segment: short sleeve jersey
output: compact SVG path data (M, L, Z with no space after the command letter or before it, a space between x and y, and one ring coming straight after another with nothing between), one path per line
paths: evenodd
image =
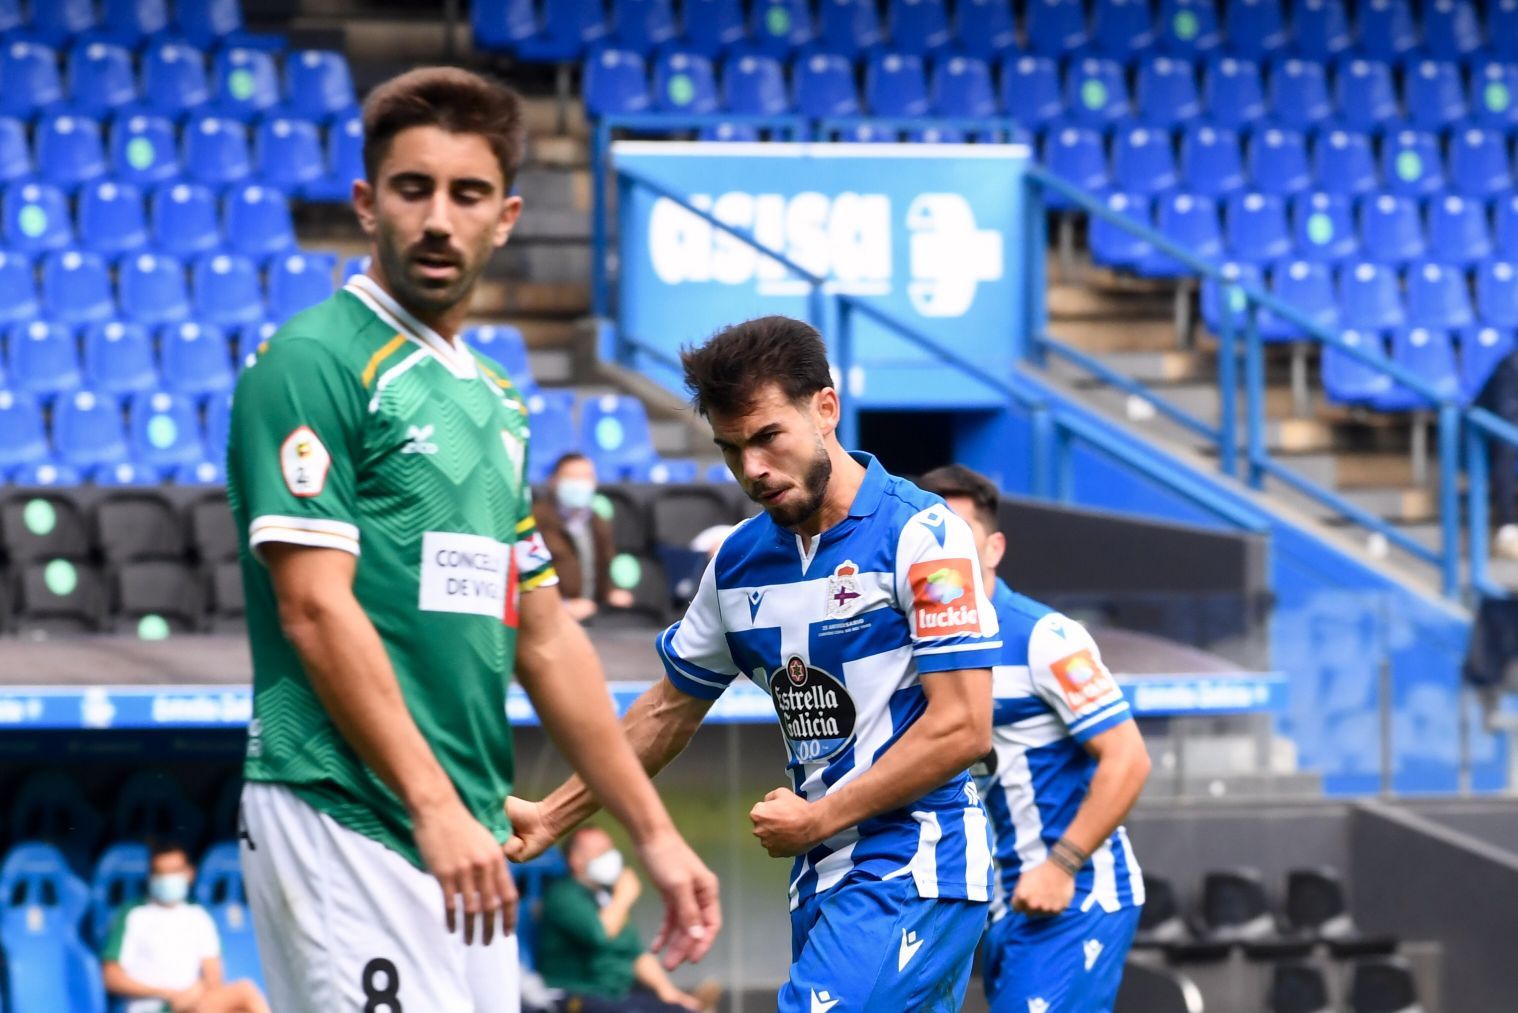
M504 700L515 657L517 594L557 580L533 519L525 468L529 432L525 404L497 363L444 339L411 316L370 279L360 275L334 296L285 324L241 376L234 395L227 467L229 500L240 532L247 618L254 668L254 704L245 769L248 780L284 783L312 806L420 864L408 815L397 797L355 754L329 719L294 648L282 632L273 586L260 554L274 542L342 550L358 556L353 592L382 639L411 716L466 805L502 841L509 832L502 807L514 774L512 744Z
M220 956L221 950L218 932L213 920L204 908L192 903L170 905L142 902L119 909L112 920L101 954L103 961L118 963L129 976L154 988L177 991L191 987L201 979L203 960ZM162 1013L168 1009L167 1004L157 999L126 1000L123 1006L124 1013Z
M993 902L993 918L1007 911L1021 872L1044 862L1075 816L1087 794L1097 763L1084 746L1093 738L1132 719L1131 709L1089 632L1082 625L1029 598L1016 594L998 579L993 597L1002 632L1001 658L993 669L993 752L976 776L992 825L999 887ZM1073 906L1084 911L1096 905L1109 912L1144 903L1143 878L1125 829L1120 827L1094 853L1076 877Z
M669 680L686 695L715 700L736 677L744 675L769 694L779 717L795 791L812 801L863 775L926 710L922 680L944 671L992 667L1000 646L996 616L985 595L969 527L937 497L887 473L871 456L858 455L867 471L847 517L815 538L806 552L798 536L759 513L731 533L706 571L686 616L660 636L658 646ZM961 774L904 808L871 819L828 840L796 860L790 890L792 907L835 886L855 870L878 878L911 875L920 896L987 900L990 859L985 813L967 776Z

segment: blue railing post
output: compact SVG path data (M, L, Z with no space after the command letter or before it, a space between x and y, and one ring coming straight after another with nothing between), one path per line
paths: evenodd
M1220 296L1222 317L1219 338L1218 382L1220 395L1219 442L1219 466L1222 473L1230 477L1237 477L1237 383L1237 348L1233 302L1237 295L1242 295L1242 290L1229 284L1221 287Z
M1442 533L1442 589L1445 597L1454 597L1459 593L1461 554L1458 477L1460 453L1460 407L1452 401L1445 401L1439 407L1440 499L1440 514Z
M1024 230L1026 254L1023 329L1018 356L1041 366L1045 363L1043 340L1048 328L1046 295L1047 273L1047 222L1042 188L1032 177L1024 174Z
M1245 323L1245 370L1247 478L1250 488L1261 489L1263 484L1265 453L1264 438L1265 416L1265 387L1263 353L1258 324L1258 306L1251 300L1247 308Z
M591 155L592 215L591 257L592 314L602 320L609 316L609 284L607 263L608 223L608 210L606 204L607 163L611 130L607 122L603 119L596 122L592 138Z
M1052 490L1054 499L1058 502L1068 504L1073 501L1074 493L1072 450L1072 438L1070 432L1056 420L1053 432L1051 461L1052 469Z
M1470 585L1478 590L1485 585L1487 578L1488 533L1489 519L1488 436L1474 423L1465 426L1465 464L1467 480L1466 490L1468 510L1468 556L1470 563Z
M853 306L849 298L837 298L836 302L837 308L837 348L839 376L839 392L841 409L838 437L841 444L848 449L858 449L858 405L851 387L851 380L854 368ZM820 286L813 286L814 295L819 291Z
M1055 428L1051 413L1047 405L1041 402L1030 408L1030 472L1031 490L1034 497L1048 500L1053 494L1053 464Z

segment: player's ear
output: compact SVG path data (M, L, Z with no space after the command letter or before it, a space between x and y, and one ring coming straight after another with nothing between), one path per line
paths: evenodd
M989 534L986 538L983 563L986 567L994 571L999 565L1005 555L1006 543L1006 537L1002 532L998 531Z
M358 221L365 234L372 237L375 233L376 223L374 187L365 179L361 178L354 181L352 189L352 201Z
M501 216L497 224L494 237L494 245L499 248L506 243L521 213L523 202L521 196L511 195L503 201Z
M825 437L836 431L841 412L838 394L834 388L829 387L821 390L813 395L812 406L813 421L819 432Z

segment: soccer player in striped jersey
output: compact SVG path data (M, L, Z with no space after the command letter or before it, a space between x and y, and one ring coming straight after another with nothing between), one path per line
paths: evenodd
M994 484L973 470L955 465L930 471L919 484L940 496L971 526L985 586L994 587L993 601L1002 634L1001 656L994 668L994 748L975 772L992 823L999 887L992 901L985 982L992 1013L1099 1013L1112 1010L1144 897L1143 878L1122 822L1141 791L1151 763L1122 692L1103 663L1097 646L1083 626L1014 591L994 575L1007 545L998 525L999 494Z
M755 835L771 856L794 857L789 889L793 963L777 1004L784 1013L959 1010L987 911L991 860L985 812L966 769L991 747L991 673L1001 645L969 527L939 499L890 474L869 455L846 453L835 435L840 413L822 339L808 324L769 316L730 327L683 356L686 381L733 474L763 510L730 533L706 571L688 612L656 641L667 675L637 701L623 720L630 742L652 772L680 753L713 703L734 679L745 676L770 694L780 720L792 783L770 792L750 810ZM591 794L573 779L539 804L511 800L516 855L539 851L594 810Z

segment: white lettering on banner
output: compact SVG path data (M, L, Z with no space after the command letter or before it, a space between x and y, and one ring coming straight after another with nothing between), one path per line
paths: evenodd
M502 619L504 612L510 547L487 537L459 533L425 532L423 538L420 578L419 610L479 615Z
M912 280L908 292L914 308L924 317L960 317L970 309L979 282L999 280L1003 274L1003 238L994 230L978 230L970 204L959 194L934 193L917 196L907 212Z
M252 700L250 695L225 693L221 694L169 695L157 695L153 697L151 707L152 721L156 724L188 724L193 725L242 724L250 721L252 714Z

